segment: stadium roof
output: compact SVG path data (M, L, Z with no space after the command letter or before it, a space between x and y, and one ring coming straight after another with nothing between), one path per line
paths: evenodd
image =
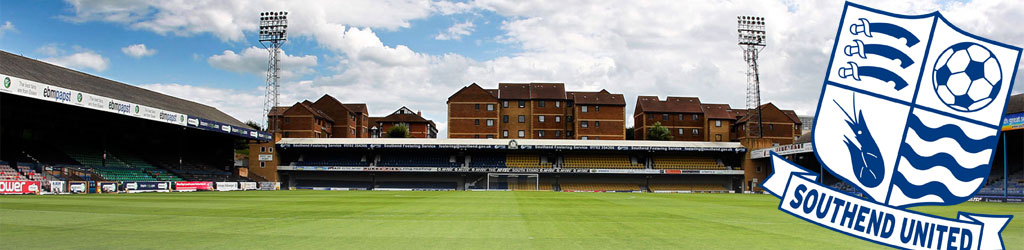
M515 148L524 149L581 149L604 150L641 150L664 151L693 151L726 152L743 152L747 150L738 142L708 142L686 141L651 141L629 140L566 140L544 139L431 139L405 138L283 138L276 144L283 147L310 148L406 148L410 149L431 148L473 148L496 149L507 149L515 145Z
M239 127L248 127L247 125L229 115L209 106L178 98L130 85L103 78L66 68L0 50L0 73L50 85L129 102L211 120Z
M1024 94L1019 94L1015 95L1012 95L1009 99L1005 112L1005 114L1012 114L1024 112Z

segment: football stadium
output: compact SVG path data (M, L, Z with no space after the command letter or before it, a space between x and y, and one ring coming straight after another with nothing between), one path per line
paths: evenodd
M793 217L767 183L778 173L772 165L787 161L803 167L812 182L849 197L867 198L873 195L822 164L812 135L815 119L771 101L737 108L705 97L652 93L628 101L620 85L598 90L572 90L572 84L552 82L463 83L460 88L444 89L448 99L436 98L447 110L444 130L418 110L404 106L390 113L371 114L373 99L360 103L342 102L339 93L318 93L319 99L277 104L277 54L272 54L267 106L262 115L267 125L244 122L213 106L94 75L43 60L0 50L0 245L0 249L160 249L183 248L210 249L694 249L882 249L887 247ZM997 134L998 143L982 172L976 192L964 197L968 202L906 207L914 215L949 218L973 214L1013 216L999 234L1006 249L1024 249L1024 94L1005 95L1008 99ZM843 211L837 202L831 221L854 228L866 223L884 229L883 218L862 208ZM947 231L917 224L922 247ZM271 41L283 24L260 31L260 42ZM763 37L763 17L739 17L740 25L760 25ZM956 239L949 228L949 242L976 242L966 232ZM278 13L260 13L261 21L277 22ZM930 156L955 161L950 154L935 153ZM938 170L921 172L942 177ZM829 211L816 210L820 219Z
M1 225L5 248L33 248L44 242L50 248L130 248L169 247L234 248L238 246L338 248L629 248L637 247L745 249L764 241L776 241L786 248L815 248L825 245L855 249L874 247L841 234L807 225L776 210L778 199L762 193L756 185L771 170L766 158L771 151L810 168L817 165L808 137L774 147L771 142L646 141L543 139L284 138L272 142L267 132L254 130L216 109L4 52L0 71L9 82L2 95L4 193L42 194L0 196ZM1007 123L990 178L972 202L946 207L921 207L918 211L948 217L959 211L1024 216L1021 204L1023 157L1002 152L1019 152L1024 144L1019 123ZM1002 233L1007 246L1024 244L1024 226L1015 219ZM261 166L236 167L235 148L249 146ZM1012 97L1006 120L1024 115L1024 94ZM841 190L858 192L826 172L821 182ZM42 236L67 231L58 238Z

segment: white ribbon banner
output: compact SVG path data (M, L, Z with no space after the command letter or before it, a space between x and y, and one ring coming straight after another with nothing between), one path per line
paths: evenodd
M761 184L764 189L781 199L779 209L794 216L823 227L855 237L892 247L908 249L941 249L945 250L992 249L1005 249L1000 234L1013 216L985 215L960 212L956 220L895 208L847 194L816 182L818 175L786 160L773 152L770 157L774 172Z

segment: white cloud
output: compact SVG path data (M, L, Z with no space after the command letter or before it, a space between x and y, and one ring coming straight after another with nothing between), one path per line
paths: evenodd
M64 50L61 49L59 44L55 43L50 43L44 45L37 49L36 48L36 52L46 56L53 57L64 53Z
M143 57L155 55L158 51L154 49L148 49L145 44L134 44L126 47L121 48L121 50L124 54L137 59Z
M90 51L83 51L68 55L45 58L40 60L57 65L70 68L79 69L77 70L90 69L99 72L105 71L109 66L109 60L97 53Z
M228 71L242 73L251 73L261 75L266 74L268 63L269 54L267 50L253 46L245 49L240 54L226 49L222 54L214 55L208 58L207 61L211 66ZM315 72L312 68L317 65L317 57L311 55L297 56L289 55L283 50L281 50L280 59L280 74L282 78L289 79Z
M13 31L17 31L14 26L10 21L5 21L3 25L0 25L0 37L2 37L6 32Z
M437 34L435 37L436 40L461 40L462 37L470 35L474 30L474 23L468 20L461 23L454 24L450 27L444 32Z

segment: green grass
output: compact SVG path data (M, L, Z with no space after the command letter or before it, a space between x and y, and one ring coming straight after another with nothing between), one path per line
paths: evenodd
M816 226L777 210L778 199L769 195L703 194L506 192L251 191L245 192L150 193L144 194L37 196L0 196L0 249L71 248L135 249L140 248L173 249L243 248L302 249L316 248L371 249L747 249L849 249L881 248L876 245ZM961 210L984 214L1010 214L1016 217L1003 233L1007 248L1019 248L1024 245L1024 204L966 203L950 207L925 207L917 210L949 218Z

